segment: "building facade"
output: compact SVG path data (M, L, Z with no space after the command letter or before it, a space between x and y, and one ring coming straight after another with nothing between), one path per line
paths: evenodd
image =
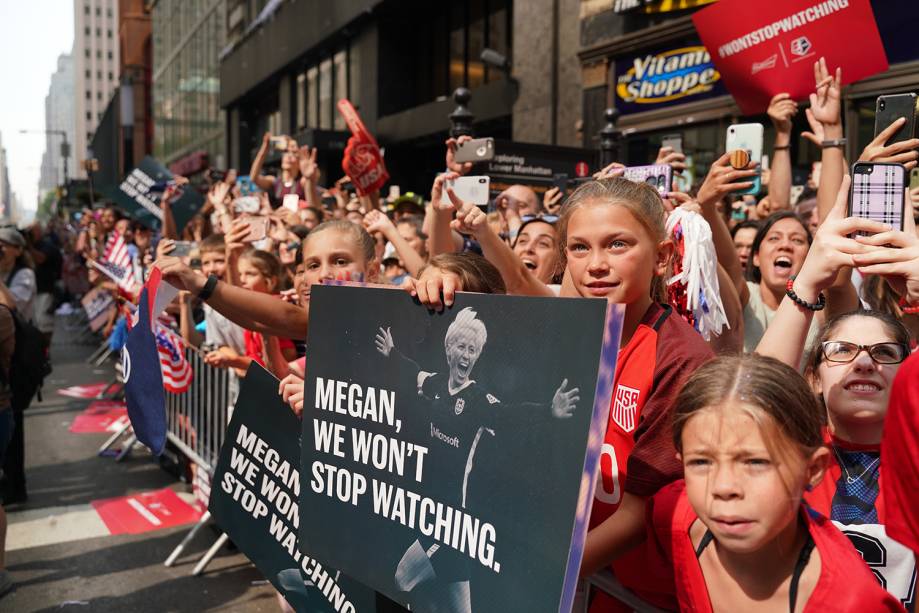
M39 183L39 197L65 183L67 178L75 173L73 154L75 134L74 109L74 74L73 55L63 54L58 58L57 71L52 75L48 93L45 99L45 121L46 139L46 147L42 159L41 171ZM62 146L66 139L68 152L65 170L65 161L62 155ZM60 132L66 133L66 138Z
M88 146L118 84L119 50L117 33L118 29L118 0L74 0L74 22L75 26L73 52L74 74L74 114L75 132L73 157L75 169L74 175L80 178L86 178L81 162L89 157Z
M6 151L2 141L2 134L0 134L0 224L5 224L9 223L15 219L14 202L14 196L12 193L8 173Z
M385 150L387 167L393 181L411 189L422 189L443 166L443 144L451 125L448 117L457 105L451 96L458 87L469 88L476 136L490 136L507 143L534 143L562 148L581 145L580 125L579 0L458 0L447 5L419 0L316 0L312 2L229 0L227 7L229 42L220 62L220 105L226 112L227 164L245 174L265 132L293 135L300 142L320 147L320 161L329 184L341 175L340 156L349 135L336 108L337 100L348 97ZM507 61L486 63L480 56L488 48Z
M750 121L762 123L766 129L765 143L770 156L773 139L771 123L766 114L744 117L720 79L692 24L692 14L717 0L581 0L581 48L579 52L585 114L585 135L595 134L602 126L602 107L613 106L621 113L617 125L621 134L620 157L626 164L648 164L666 135L680 134L695 180L701 180L711 163L724 151L726 130L730 124ZM872 0L872 6L890 66L889 70L844 87L844 118L848 134L847 159L854 160L874 135L875 100L878 95L914 91L919 80L919 48L913 43L919 23L919 4ZM706 87L698 88L684 95L655 95L650 83L667 75L654 74L642 79L640 67L654 65L658 59L680 56L679 65L699 74ZM798 140L790 143L796 184L803 184L812 163L820 159L820 151L808 142ZM803 112L793 120L796 134L809 129Z
M225 123L219 103L219 67L218 55L225 45L227 31L226 0L156 0L148 3L152 16L153 61L152 66L152 110L154 121L154 156L166 165L176 165L181 174L193 174L207 165L223 166L225 145L224 137ZM187 160L199 160L200 163L188 164Z

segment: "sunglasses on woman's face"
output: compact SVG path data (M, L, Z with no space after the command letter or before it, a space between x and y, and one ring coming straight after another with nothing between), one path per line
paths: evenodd
M851 363L862 350L866 351L871 359L877 364L897 364L903 362L909 354L909 347L903 344L892 342L886 342L869 345L863 345L842 341L827 341L822 344L822 352L825 359L830 362L839 363Z
M539 214L535 215L525 215L521 217L521 222L526 223L530 221L536 220L544 222L550 224L554 224L558 221L559 217L557 215L543 214Z

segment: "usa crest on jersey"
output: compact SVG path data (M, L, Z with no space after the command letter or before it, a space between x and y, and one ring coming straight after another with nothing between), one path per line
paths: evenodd
M614 422L627 433L632 432L635 428L636 415L638 407L638 402L640 394L639 390L620 384L619 384L616 389L611 416Z

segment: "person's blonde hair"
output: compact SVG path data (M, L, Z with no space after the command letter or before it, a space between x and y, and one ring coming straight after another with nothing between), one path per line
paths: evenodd
M579 209L589 206L599 205L620 206L626 208L641 225L656 244L667 239L666 225L666 212L661 197L656 188L642 182L635 182L619 177L586 182L576 189L567 199L561 210L558 225L558 241L563 268L567 266L568 225L573 214ZM651 284L651 297L657 302L666 302L664 279L656 275Z

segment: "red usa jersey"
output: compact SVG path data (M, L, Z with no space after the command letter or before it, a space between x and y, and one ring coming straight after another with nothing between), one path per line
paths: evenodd
M822 613L828 611L847 613L880 612L904 612L898 600L882 588L865 565L849 540L827 519L802 507L802 514L820 557L820 575L814 589L803 608L804 613ZM690 527L698 518L688 501L684 482L680 480L664 488L653 498L648 510L649 534L647 552L664 558L668 564L680 611L703 613L711 613L713 609L708 588L689 533Z
M881 447L881 464L893 468L886 473L880 484L881 494L887 503L886 526L888 533L896 540L908 546L915 552L919 552L919 453L919 382L919 353L915 353L902 364L897 373L891 391Z

